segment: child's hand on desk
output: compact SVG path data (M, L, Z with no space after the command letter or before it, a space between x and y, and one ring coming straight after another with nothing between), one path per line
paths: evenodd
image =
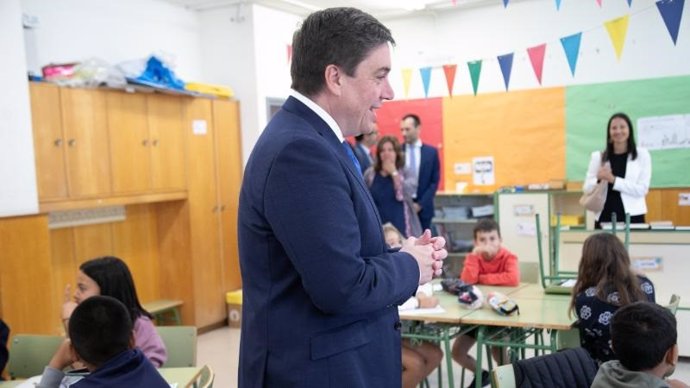
M437 298L433 296L429 296L424 293L420 292L418 292L416 296L418 300L419 304L419 308L433 308L437 306L438 304L438 298Z
M671 388L689 388L690 386L679 380L675 379L668 379L666 381Z

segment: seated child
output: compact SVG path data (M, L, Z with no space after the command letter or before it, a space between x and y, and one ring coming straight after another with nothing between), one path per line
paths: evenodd
M625 388L629 387L652 388L688 388L688 385L678 380L665 379L673 373L678 360L677 330L675 317L668 309L653 303L641 301L626 305L617 310L611 321L610 332L613 351L618 360L608 361L602 364L591 386L593 388Z
M506 286L518 286L520 277L519 268L516 256L501 246L501 238L498 224L493 219L480 219L474 228L474 250L465 257L463 269L460 277L465 283L472 284ZM468 352L476 342L477 329L457 338L453 345L452 352L453 359L465 368L471 371L476 371L476 361ZM501 348L493 347L492 353L496 362L507 361L507 356ZM484 370L481 377L483 386L490 385L490 377L489 372ZM474 387L476 375L468 387Z
M129 269L124 261L116 257L106 256L89 260L80 265L76 280L77 287L73 296L74 300L70 300L70 289L67 285L65 292L65 302L62 309L62 318L65 323L69 321L72 310L86 299L95 295L100 295L114 297L126 306L133 321L135 344L156 367L161 367L167 359L167 352L164 344L151 320L152 316L142 306L139 300L133 278Z
M60 387L64 376L63 369L77 361L81 362L90 373L85 375L82 379L66 385L75 388L138 387L167 388L171 387L158 372L151 362L143 355L142 351L134 347L133 326L128 309L115 298L104 296L93 296L80 303L73 312L69 321L68 330L69 338L64 341L45 369L38 387L43 388Z
M430 374L439 366L443 357L443 353L438 345L424 341L415 341L414 343L408 339L402 339L402 388L413 388L417 386ZM433 296L433 290L430 282L419 287L417 291L416 296L411 298L399 307L401 310L419 308L432 308L438 306L438 299ZM390 222L383 225L384 235L387 244L392 248L398 248L402 246L403 236Z

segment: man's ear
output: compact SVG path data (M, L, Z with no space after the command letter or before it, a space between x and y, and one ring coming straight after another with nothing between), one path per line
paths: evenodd
M331 64L326 67L324 72L325 80L325 85L328 90L335 95L340 96L341 94L343 72L342 69L335 65Z

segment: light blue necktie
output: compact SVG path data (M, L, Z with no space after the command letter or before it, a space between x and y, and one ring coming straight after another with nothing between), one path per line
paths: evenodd
M361 175L362 174L361 167L361 166L352 149L350 145L347 141L343 141L343 146L353 163L357 172Z

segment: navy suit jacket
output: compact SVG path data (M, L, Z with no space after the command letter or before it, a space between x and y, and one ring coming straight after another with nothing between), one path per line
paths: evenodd
M355 144L352 148L354 153L360 164L362 173L368 169L371 165L372 164L369 158L369 155L361 148L359 143L355 143Z
M437 148L423 143L420 150L421 157L418 175L418 182L417 193L415 202L421 205L422 209L419 214L421 224L424 229L429 228L431 220L434 215L434 206L433 202L438 186L440 178L440 163ZM407 148L405 143L404 149Z
M379 216L360 173L333 132L323 120L297 99L290 97L268 125L258 140L247 163L240 196L238 230L240 262L243 282L243 310L239 367L239 388L270 387L280 388L367 387L399 388L401 384L400 323L396 306L414 294L419 278L418 264L410 254L388 250L383 235Z

